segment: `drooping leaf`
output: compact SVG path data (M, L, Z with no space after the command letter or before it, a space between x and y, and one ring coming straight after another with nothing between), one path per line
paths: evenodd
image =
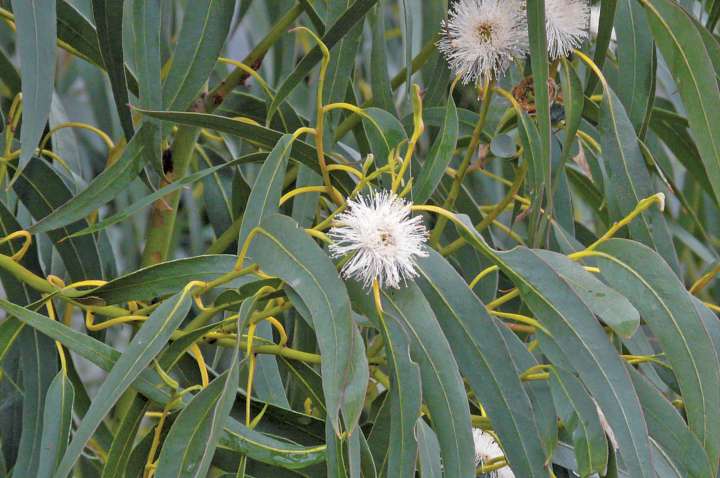
M491 250L482 237L477 234L467 218L460 217L465 226L459 230L471 244L494 261L508 275L518 288L524 301L535 316L551 335L540 334L541 343L546 342L549 348L544 348L544 352L555 351L549 360L575 370L586 387L606 416L620 445L624 463L633 476L652 476L650 446L647 435L647 428L638 399L624 365L612 346L602 328L596 321L590 309L555 269L534 251L524 248L517 248L508 252L498 253Z
M410 285L401 289L383 292L383 300L386 320L394 320L405 330L410 339L411 355L418 363L420 368L423 398L433 418L433 428L438 438L445 472L448 476L469 477L474 473L474 463L473 444L468 406L461 377L449 344L440 327L433 311L417 286Z
M608 443L595 404L580 381L571 373L556 367L550 374L550 384L556 409L560 417L566 422L564 426L568 428L570 421L575 421L572 434L577 464L577 470L581 476L588 476L594 473L603 474L607 468L608 454Z
M18 343L21 355L23 398L22 433L20 439L17 459L13 471L22 476L36 476L40 466L41 450L41 442L43 434L43 418L45 406L45 399L54 377L57 369L56 351L53 343L45 336L34 329L25 327L22 331Z
M703 40L694 23L687 12L676 3L665 0L653 0L644 3L648 20L656 42L672 73L687 111L692 134L702 158L706 173L713 187L716 202L720 203L720 140L714 132L714 127L720 120L720 92L713 66L706 49L697 47L703 44Z
M161 4L159 0L131 0L130 4L132 37L131 49L133 54L134 65L138 79L138 103L143 108L153 110L162 109L161 34L162 27L161 14ZM147 162L161 167L161 146L160 131L156 130L153 135L145 136Z
M353 347L363 346L354 340L354 326L350 314L350 304L345 287L328 257L290 218L273 214L262 221L250 248L249 257L260 265L263 271L283 279L302 299L312 317L321 355L325 357L322 362L323 388L328 416L336 431L340 431L339 412L342 407L345 426L351 431L357 423L362 407L368 373L367 363L351 363L350 358L359 356L352 353Z
M395 109L387 64L387 52L385 36L386 31L385 24L385 0L379 0L376 7L369 17L369 19L372 29L372 47L370 57L370 76L373 92L374 105L392 113Z
M57 374L48 388L43 416L43 426L39 468L37 474L37 478L50 478L64 453L70 436L72 421L72 413L74 397L74 387L63 371Z
M182 477L206 477L225 422L229 415L234 401L235 391L238 385L238 361L237 354L233 354L231 367L225 372L214 380L188 403L175 421L166 438L158 460L157 476L161 478Z
M191 305L190 291L186 290L176 295L156 309L142 326L129 345L127 349L117 361L99 389L91 405L74 434L71 442L53 476L57 478L63 478L69 475L87 442L91 438L97 427L120 397L160 351L185 317Z
M124 7L124 0L92 0L92 9L100 47L100 51L105 68L108 73L116 107L125 136L129 140L135 134L129 107L129 97L127 89L127 80L125 74L125 66L123 50L122 31Z
M623 72L618 78L618 82L616 90L639 137L644 137L644 128L646 128L655 94L655 72L656 68L655 47L650 29L646 21L640 2L629 0L618 0L616 9L614 27L619 44L632 44L634 48L621 48L617 50L619 70Z
M629 214L638 202L656 193L653 183L639 145L636 133L628 117L624 107L612 90L607 86L601 108L600 125L602 152L609 178L604 185L611 219L617 220ZM656 208L652 208L643 213L637 220L632 222L629 227L631 237L651 247L667 258L674 270L679 271L678 260L669 230L661 211Z
M163 97L163 105L166 110L186 110L196 98L202 86L206 82L225 43L229 30L235 3L231 0L196 0L184 18L183 23L179 36L179 40L174 52L172 64L162 87Z
M111 216L87 226L87 227L69 235L68 238L73 238L106 230L110 226L125 221L143 209L172 192L177 191L220 171L228 167L244 163L250 163L263 160L268 156L264 153L252 153L240 158L190 174L165 186L135 202L127 207ZM149 135L145 138L152 140L152 135ZM142 133L142 129L138 134Z
M390 418L387 430L387 442L380 446L376 446L375 451L379 468L387 476L411 476L416 470L416 458L418 453L417 426L421 408L421 382L419 364L411 358L409 333L397 320L379 319L374 304L371 299L358 283L354 282L349 285L352 301L363 310L367 316L373 318L375 325L380 331L385 342L385 348L391 373L390 394L388 407ZM372 438L377 439L378 430L374 429Z
M218 446L237 453L247 454L251 459L290 469L299 469L311 466L325 459L325 446L305 446L287 443L248 428L231 418L229 418ZM120 358L122 354L106 344L55 321L4 300L0 299L0 307L13 315L26 324L54 340L58 340L69 349L106 371L111 371ZM163 383L155 370L144 369L131 385L148 398L162 405L169 403L173 396L163 388Z
M538 0L528 3L527 7L528 21L528 29L530 45L530 58L532 67L536 114L535 116L539 135L541 154L535 157L538 175L535 179L539 182L543 179L549 184L551 179L551 163L550 159L551 145L550 100L547 86L549 77L548 52L548 44L546 30L546 0ZM535 201L541 201L542 197L536 197Z
M41 160L33 160L13 186L18 198L29 211L35 220L40 220L67 202L72 198L72 194L60 175L47 163ZM48 233L70 276L73 280L96 279L102 278L104 274L98 241L90 236L63 241L65 237L87 226L87 221L82 219Z
M265 216L277 213L279 202L282 192L285 174L292 143L292 135L286 134L280 138L264 163L257 177L246 206L238 240L238 249L242 248L251 230L259 225Z
M103 468L101 478L112 478L121 477L127 468L130 456L137 432L144 417L149 403L143 396L138 394L134 398L123 416L121 417L119 425L116 429L112 444L108 451L108 456Z
M602 69L612 40L617 4L618 0L601 0L600 5L600 11L597 29L597 38L595 44L595 50L593 56L593 61ZM585 91L587 97L593 94L598 83L598 79L592 72L588 72Z
M616 290L608 286L598 279L564 257L547 251L539 250L535 253L552 266L555 271L572 287L574 291L587 305L590 310L619 335L626 338L631 337L637 330L640 324L640 315L638 311L627 298ZM615 282L616 286L620 286L621 282ZM623 288L623 292L627 291Z
M706 450L711 463L715 463L720 449L720 434L718 430L720 419L720 410L712 404L720 402L720 379L717 353L710 336L695 308L690 295L662 258L644 246L627 240L615 239L602 245L601 250L607 254L599 259L603 276L612 284L623 287L624 293L640 312L660 344L675 373L683 398L690 428L698 437Z
M130 183L136 178L144 166L145 152L149 139L155 135L156 127L151 124L146 124L128 144L119 159L101 173L95 177L88 187L33 225L31 230L36 233L57 229L80 220L127 188Z
M453 157L457 141L459 130L457 111L454 100L450 94L448 101L444 121L426 161L414 182L413 195L413 200L418 203L423 203L427 201L433 193L443 176Z
M469 289L451 265L434 251L428 257L419 261L420 286L437 317L444 317L439 322L450 344L461 371L486 409L495 429L506 448L509 460L515 472L524 476L544 476L545 457L532 405L519 379L519 371L511 356L495 321L485 311L485 307Z
M111 304L121 303L130 300L150 300L154 298L171 295L179 291L191 280L211 281L232 270L237 259L233 256L227 255L206 255L170 261L140 269L111 281L104 285L93 290L90 294Z
M142 113L166 121L185 125L209 128L237 136L251 143L271 150L282 136L280 132L249 122L241 121L221 116L201 113L162 111L151 111L137 110ZM295 140L289 157L319 173L320 173L317 158L317 150L303 141ZM341 179L339 181L335 175L332 179L341 190L352 190L349 181ZM329 165L335 161L331 158L326 156L326 160Z
M646 415L650 434L671 460L682 472L681 476L694 477L707 477L715 475L699 440L688 428L686 423L676 409L638 372L631 370L631 376Z
M590 310L555 269L540 256L526 248L500 254L500 259L520 290L524 300L536 317L547 329L564 354L564 361L574 368L607 417L621 447L620 452L629 471L635 476L651 476L649 447L645 421L636 395L624 366L600 326L595 320Z
M55 45L57 34L55 0L11 0L18 32L17 45L20 62L23 99L21 141L21 154L18 167L15 173L15 179L23 171L34 154L42 135L49 115L54 85L56 53Z

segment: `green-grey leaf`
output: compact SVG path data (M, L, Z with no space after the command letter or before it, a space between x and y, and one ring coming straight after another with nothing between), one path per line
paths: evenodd
M208 78L224 45L229 29L235 4L234 0L196 0L186 12L180 33L178 43L173 54L172 64L163 85L163 104L166 110L186 110L191 104Z
M57 369L56 353L54 345L50 339L34 329L25 327L22 331L17 345L20 349L21 358L23 399L22 422L22 430L17 458L12 472L20 476L36 476L40 463L42 433L43 427L44 401Z
M267 157L267 153L252 153L243 157L187 175L167 185L129 205L111 216L92 224L85 228L69 235L68 238L75 238L105 230L108 227L126 220L136 213L172 192L176 191L216 173L222 169L239 164L245 163L249 163L263 160Z
M160 0L131 0L132 4L133 56L138 79L139 103L142 108L153 110L162 108L161 57L160 43L161 23L161 7Z
M30 212L34 219L39 220L50 214L72 198L72 194L61 177L47 162L40 160L35 160L30 162L24 172L15 183L14 189L19 199ZM97 241L90 236L63 241L65 237L87 226L87 221L82 219L74 223L53 231L49 231L48 234L59 254L71 278L75 281L102 278L104 273Z
M623 292L639 311L659 342L677 378L683 398L690 428L699 438L706 450L711 463L715 463L720 453L720 410L715 404L720 403L720 379L718 357L711 338L694 306L691 296L661 257L643 245L628 240L614 239L602 245L600 250L609 255L598 258L602 273L608 282L616 287L622 287Z
M720 123L720 91L712 62L709 57L702 37L688 13L676 3L668 0L652 0L644 3L649 23L659 49L666 61L674 77L687 112L692 134L700 151L707 175L713 188L716 202L720 204L720 139L716 133L716 125Z
M639 202L657 192L640 149L636 133L623 105L609 86L605 92L602 104L599 127L601 135L600 142L608 176L604 186L611 218L618 220L630 213ZM675 271L679 271L678 260L669 230L661 211L656 208L650 208L629 225L630 236L653 248L666 258Z
M368 375L366 357L362 355L363 363L351 363L351 358L358 359L360 354L353 353L353 347L363 346L355 341L349 300L345 286L340 279L334 266L326 254L317 245L291 218L279 215L271 215L263 220L250 247L249 258L258 263L264 272L281 278L300 296L310 312L314 326L322 359L321 367L328 418L336 431L340 431L339 412L342 406L345 426L351 431L356 425L361 412L365 393Z
M69 475L87 443L101 422L121 396L162 349L189 311L192 302L190 292L186 290L163 302L150 316L133 338L128 347L114 365L95 396L90 407L78 427L69 446L53 476L57 478L64 478Z
M484 305L470 290L463 279L440 254L430 250L429 256L418 261L419 284L437 317L443 317L439 322L460 368L478 398L486 409L494 427L505 447L509 461L516 473L526 477L544 476L545 455L534 415L534 410L519 378L519 372L496 322L487 313Z
M655 47L650 29L644 17L641 3L634 0L618 0L614 26L618 44L625 45L633 45L632 48L617 48L618 68L623 73L618 76L617 92L638 135L643 138L643 130L650 115L652 103L655 95Z
M448 166L453 157L459 132L459 128L457 111L453 97L449 94L445 116L441 130L439 132L426 161L417 177L414 184L413 193L413 201L421 204L426 202L432 195L443 177Z
M158 460L156 476L160 478L199 478L207 476L218 441L233 404L238 383L238 360L235 353L230 368L215 379L186 405L173 424L166 438Z
M301 469L325 460L325 446L302 446L275 439L256 431L251 430L230 417L226 425L218 446L234 452L246 454L252 459L289 469ZM111 371L121 356L120 352L105 344L85 334L76 331L58 322L7 301L0 299L0 307L34 329L54 340L58 340L71 350L106 371ZM144 369L132 385L136 390L162 406L170 402L173 398L170 393L163 389L163 382L153 369ZM48 340L50 353L55 354L52 342Z
M630 369L631 376L646 415L650 434L673 462L678 467L682 470L684 476L691 478L705 478L715 476L702 445L696 435L689 430L683 418L669 401L638 372Z
M415 471L418 451L417 424L421 409L421 380L419 366L412 358L410 352L410 336L397 320L380 320L375 309L375 305L371 298L358 282L350 282L349 289L352 299L374 323L379 329L383 338L391 375L389 406L390 420L386 446L379 447L375 450L379 467L388 476L412 476Z
M43 429L41 441L40 462L37 474L37 478L50 478L54 470L57 466L66 449L71 430L74 395L74 388L65 373L60 371L50 385L45 400L45 407L43 417Z
M597 38L595 44L595 50L593 56L593 60L599 68L603 67L612 38L613 34L614 22L618 0L601 0L600 5L600 13L599 17ZM593 94L598 83L598 77L588 70L585 93L587 97Z
M345 10L343 14L327 31L321 39L327 48L331 49L347 34L352 31L353 26L364 19L365 14L373 7L377 0L355 0L351 6ZM272 118L277 110L280 104L284 101L297 85L323 57L322 52L319 46L315 46L296 66L294 70L284 81L279 87L268 111L268 120Z
M650 449L646 425L638 399L622 361L610 343L607 336L585 303L575 294L570 285L533 251L521 247L508 252L499 253L491 249L480 234L476 232L467 216L458 216L458 230L468 242L497 264L500 268L517 286L525 303L552 336L540 335L554 350L552 361L567 364L576 371L605 414L620 444L624 463L634 477L652 477Z
M283 133L262 126L217 115L200 113L169 111L149 111L137 109L143 114L169 122L191 126L202 127L237 136L251 143L266 149L272 149L282 137ZM292 159L310 168L316 172L321 173L318 163L316 149L303 141L295 140L290 154ZM333 176L336 187L350 191L354 186L348 181L339 181ZM336 161L326 155L327 164L331 164Z
M560 417L566 421L565 425L567 428L570 412L576 415L575 429L573 433L573 441L577 463L577 470L581 476L588 476L593 473L604 474L607 467L608 457L608 445L595 404L583 385L574 374L559 368L554 368L550 374L550 384L556 409Z
M100 206L110 201L127 188L130 183L137 177L144 165L144 150L150 137L154 136L157 126L150 124L146 124L129 143L120 158L94 178L87 188L61 206L54 210L31 227L30 230L35 233L44 232L65 226L81 219Z
M148 300L173 294L177 292L189 282L193 280L206 281L211 281L232 270L237 260L236 256L226 255L205 255L169 261L139 269L126 275L113 280L102 286L91 291L90 295L102 299L110 304L116 304L132 300Z
M526 304L552 336L551 340L557 343L564 356L564 361L574 368L606 416L617 437L624 463L633 476L651 476L650 453L646 426L638 400L622 361L610 343L605 333L585 303L553 266L535 252L524 248L519 248L499 255L502 268L517 285Z
M63 41L74 48L79 55L78 56L101 68L105 68L99 46L97 30L90 20L81 13L76 6L68 2L68 0L57 0L56 4L57 8L57 39ZM132 72L125 66L125 73L129 90L134 94L138 94L138 88L137 81Z
M474 454L469 409L462 380L450 346L430 306L418 287L412 283L401 289L383 292L383 300L386 320L395 320L406 332L410 340L412 357L418 362L420 368L423 397L433 419L433 427L439 442L446 476L467 477L474 476Z
M128 140L135 134L129 106L129 98L126 79L122 37L123 13L124 13L123 0L92 0L92 8L100 47L100 51L105 68L108 73L116 107L125 136Z
M556 272L571 286L576 294L585 302L589 309L615 331L619 336L627 338L633 335L640 325L640 315L638 311L627 298L616 290L608 286L588 272L584 271L580 266L561 255L547 251L538 250L534 253L551 265ZM621 286L618 281L616 287ZM621 289L625 292L625 288Z
M21 66L21 75L23 99L21 141L22 150L15 178L21 173L34 154L42 135L50 112L55 74L57 25L56 20L56 6L54 0L11 0L17 28L17 48Z
M246 206L238 238L238 248L242 248L245 241L252 229L260 225L263 218L278 211L279 200L282 194L283 185L293 138L290 134L285 134L278 141L266 159L256 179Z
M149 403L145 397L137 393L134 398L121 418L118 425L115 429L115 433L102 472L101 478L123 478L125 472L127 468L129 460L138 430L147 410Z

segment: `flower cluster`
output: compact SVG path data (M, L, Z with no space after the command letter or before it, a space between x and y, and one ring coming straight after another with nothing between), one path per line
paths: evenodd
M459 0L450 8L449 17L442 25L442 36L436 45L446 58L452 71L460 76L464 84L474 81L483 81L501 76L515 59L524 57L528 50L527 16L524 4L521 0ZM546 32L549 57L553 60L567 55L588 37L588 26L590 10L587 0L546 0Z
M442 37L438 44L438 48L446 57L452 70L462 77L463 84L490 75L497 76L504 72L515 58L525 55L528 47L527 22L523 4L518 0L460 0L451 9L449 19L443 24Z
M329 249L334 258L353 254L342 269L343 277L359 279L368 288L376 279L380 286L387 285L396 289L408 279L415 277L416 258L429 255L423 246L428 235L421 216L411 216L411 204L389 191L375 191L368 195L361 195L348 201L346 210L337 216L334 227L328 233L333 242Z

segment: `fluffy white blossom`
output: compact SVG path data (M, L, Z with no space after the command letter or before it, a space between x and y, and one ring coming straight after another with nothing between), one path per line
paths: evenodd
M464 84L474 81L496 78L503 74L514 59L525 56L528 49L527 18L524 3L518 0L459 0L450 10L448 20L443 23L442 37L436 45L446 58L452 71L461 76Z
M504 455L503 451L495 439L493 435L480 429L473 428L473 436L475 451L475 466L478 467L488 462L493 459ZM514 472L507 466L494 471L489 475L493 478L515 478Z
M572 50L581 46L583 41L589 37L590 7L587 0L545 0L547 46L549 55L552 60L571 54Z
M365 195L360 195L355 199L349 200L345 211L337 216L334 226L328 233L333 242L330 247L331 254L335 257L353 254L341 271L344 277L358 279L368 288L376 278L380 286L387 285L396 289L408 279L415 277L416 258L428 256L424 244L427 238L427 231L420 216L411 216L411 204L389 191L380 191Z

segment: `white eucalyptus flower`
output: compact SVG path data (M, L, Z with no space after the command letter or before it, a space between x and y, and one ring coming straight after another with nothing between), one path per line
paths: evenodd
M493 435L478 428L473 428L473 436L475 451L475 464L476 468L488 462L493 459L504 455L503 451L495 439ZM493 478L515 478L514 472L507 466L489 473L489 476Z
M589 36L590 7L587 0L545 0L547 46L549 55L552 60L567 56L576 48L580 47Z
M498 77L504 73L514 59L524 57L528 49L527 19L524 3L518 0L460 0L451 7L448 20L443 23L442 37L437 44L439 51L444 54L452 71L462 77L463 84Z
M417 276L416 268L416 258L428 256L424 244L427 238L427 231L420 216L411 217L411 204L389 191L379 191L349 200L345 211L337 216L334 227L328 233L333 242L330 247L331 254L336 257L353 254L343 268L342 273L345 278L355 278L363 282L364 286L369 287L376 278L380 286L387 285L396 289L407 280Z

